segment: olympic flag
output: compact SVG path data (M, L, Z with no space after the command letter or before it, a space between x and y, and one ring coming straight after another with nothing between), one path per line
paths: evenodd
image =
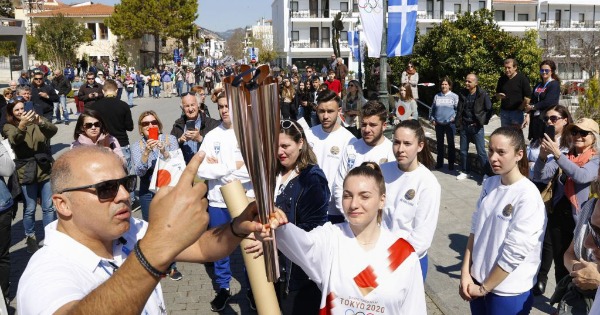
M378 58L380 54L381 44L381 39L383 27L383 0L359 0L358 2L360 17L363 28L364 39L368 48L368 57Z
M388 11L387 52L388 57L408 55L412 53L416 24L418 0L389 0ZM384 0L359 0L359 10L365 41L368 48L368 56L376 58L380 57L381 45L381 37L383 33L383 12Z

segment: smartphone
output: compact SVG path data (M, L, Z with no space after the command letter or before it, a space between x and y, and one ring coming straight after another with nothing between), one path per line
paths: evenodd
M35 109L33 107L33 102L29 101L30 102L25 102L24 107L24 112L26 113Z
M149 135L149 139L158 140L159 135L158 134L158 128L156 127L152 127L148 129Z
M551 125L549 125L545 127L544 133L548 135L554 142L555 138L555 126Z
M195 121L193 120L189 120L187 121L186 122L186 129L189 130L196 130Z

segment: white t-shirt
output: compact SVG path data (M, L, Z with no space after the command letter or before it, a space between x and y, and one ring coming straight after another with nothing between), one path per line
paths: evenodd
M375 162L380 165L390 161L395 161L392 147L393 145L389 139L383 137L384 140L379 144L373 147L366 144L363 139L357 139L349 143L342 155L342 160L339 165L338 170L333 185L333 192L336 204L337 215L342 215L343 180L352 168L359 166L364 162Z
M122 236L126 241L126 245L117 240L113 243L114 260L110 260L97 256L92 250L63 233L56 230L58 220L54 221L45 227L45 236L44 246L33 255L26 268L19 282L17 296L17 313L22 314L52 314L58 309L68 303L74 301L81 300L92 291L107 280L113 274L113 268L108 262L121 266L131 251L132 257L135 243L145 235L147 228L147 222L131 217L130 222L130 229ZM166 308L160 282L152 292L145 306L143 314L166 314Z
M284 255L301 267L314 282L318 285L322 292L320 308L322 314L344 315L349 314L372 314L376 315L387 314L427 314L422 275L418 258L411 245L396 234L383 228L374 248L366 251L359 245L347 222L334 225L327 223L308 232L304 231L292 224L288 224L276 230L278 247Z
M381 168L386 186L386 202L383 214L383 222L391 231L406 231L408 235L407 239L415 249L417 255L421 258L426 255L432 241L437 225L441 195L441 187L433 173L421 164L412 172L403 172L398 167L398 163L394 161L382 164Z
M590 310L589 315L600 315L600 290L597 290L597 292L594 299L594 302Z
M255 197L253 192L248 171L245 165L238 169L236 167L236 161L244 161L233 128L227 129L221 124L216 128L207 133L203 140L199 150L206 153L205 159L198 169L198 176L204 179L208 180L208 191L207 198L211 207L227 208L220 190L220 187L236 179L241 181L245 189L248 197ZM219 163L208 163L208 157L216 158Z
M484 183L477 207L472 217L471 231L474 235L474 241L472 257L471 275L482 284L496 264L509 273L506 279L491 291L497 295L506 296L518 295L531 289L536 282L536 276L541 263L541 249L547 220L545 208L539 192L535 185L528 178L523 178L511 185L502 185L500 175L488 178Z
M311 128L309 132L306 133L307 140L317 158L318 164L325 174L330 191L332 191L335 178L341 159L342 154L349 142L356 139L348 130L342 127L338 127L338 129L330 133L324 132L321 125L318 125ZM335 209L335 198L332 193L331 197L329 209L337 213Z

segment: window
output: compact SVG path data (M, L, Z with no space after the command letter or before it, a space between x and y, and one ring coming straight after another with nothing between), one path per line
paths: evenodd
M584 23L585 21L585 13L579 13L579 21L580 23Z
M99 39L102 40L107 40L108 38L108 28L104 23L100 23L98 24L100 33Z
M340 34L340 40L344 41L345 40L351 41L350 40L348 37L348 32L346 31L341 31Z
M486 7L486 1L479 1L479 9L485 9Z
M359 12L358 1L360 0L353 0L353 12Z
M319 48L319 28L317 27L311 27L310 30L310 48Z
M494 15L494 19L497 21L505 21L505 11L503 10L495 10Z
M429 18L433 18L434 10L434 4L433 0L427 0L426 7L427 17Z
M329 48L331 47L330 42L330 28L328 27L322 27L321 30L321 48Z
M541 39L541 46L543 47L547 47L547 39Z
M529 21L529 19L528 14L518 14L517 17L517 21Z
M292 41L298 41L299 39L299 31L292 31L291 33Z
M454 4L454 13L457 14L461 13L461 4Z
M340 2L340 11L343 12L349 12L349 9L348 2Z
M161 41L161 45L162 47L166 47L167 45L167 39L165 38L161 38L160 41Z
M92 34L92 39L97 39L96 28L96 23L87 23L86 28L87 26L87 29L91 30Z
M546 12L542 12L540 18L541 22L546 22L547 20L547 14Z
M298 12L298 1L291 1L290 4L290 8L292 12Z

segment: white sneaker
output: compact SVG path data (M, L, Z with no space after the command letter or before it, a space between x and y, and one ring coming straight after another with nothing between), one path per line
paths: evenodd
M459 175L456 176L456 180L463 180L469 178L469 175L466 173L460 172Z

